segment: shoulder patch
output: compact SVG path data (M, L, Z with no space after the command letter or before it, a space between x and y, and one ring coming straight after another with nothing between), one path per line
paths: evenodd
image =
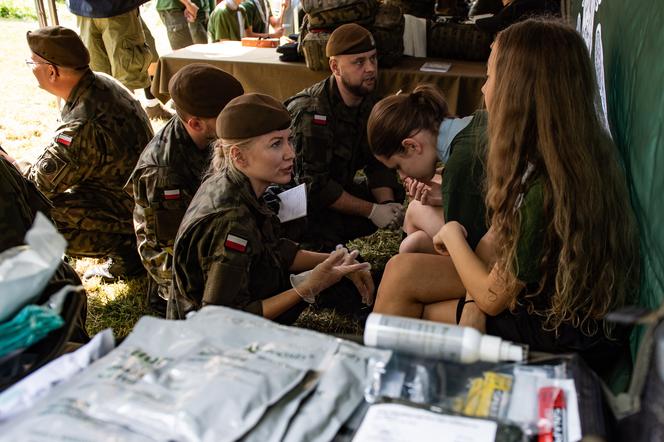
M327 125L327 116L319 114L314 114L313 118L313 122L314 124L323 126Z
M165 200L179 200L181 196L181 194L180 189L168 189L163 191L163 195Z
M73 137L69 135L63 134L59 134L56 138L56 142L65 146L69 146L71 144Z
M248 240L239 236L229 233L226 238L224 245L226 248L238 251L243 253L247 251L246 250L248 244Z
M52 154L44 155L43 158L38 162L37 166L40 173L46 176L56 176L66 167L66 162L57 156Z

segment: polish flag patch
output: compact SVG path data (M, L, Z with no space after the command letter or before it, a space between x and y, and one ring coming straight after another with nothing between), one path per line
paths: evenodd
M70 145L72 141L72 137L68 135L62 134L61 134L57 136L56 141L57 142L66 146L68 146Z
M180 190L178 189L173 189L171 190L164 190L163 195L164 195L164 199L169 200L176 200L180 199L181 195Z
M324 115L314 114L313 121L314 124L323 126L326 125L327 125L327 116Z
M246 239L237 236L229 233L226 238L225 243L224 242L225 247L240 252L245 252L248 242Z

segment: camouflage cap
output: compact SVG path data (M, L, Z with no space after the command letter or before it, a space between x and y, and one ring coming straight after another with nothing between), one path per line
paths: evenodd
M333 31L326 45L326 56L329 57L340 55L356 54L370 51L376 48L375 41L371 33L363 27L354 23L349 23L341 26Z
M226 139L244 139L259 136L273 131L287 129L290 125L290 115L282 103L268 95L256 93L242 95L232 100L219 115L216 122L216 130L218 137Z
M90 60L89 52L78 35L73 30L60 26L50 26L41 28L35 31L28 31L26 36L28 44L32 52L47 61L58 66L76 69L88 67Z
M205 63L194 63L186 66L178 71L169 81L168 89L177 109L192 116L207 118L216 118L229 101L243 94L244 90L240 82L231 75L220 69Z

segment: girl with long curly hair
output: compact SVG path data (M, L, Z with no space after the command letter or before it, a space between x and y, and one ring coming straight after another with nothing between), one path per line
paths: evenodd
M483 90L489 115L489 144L487 160L487 191L486 202L491 228L475 251L468 246L464 226L455 221L447 222L433 238L437 252L450 256L454 272L443 255L425 263L416 254L410 263L406 254L388 265L379 291L375 310L384 313L403 314L473 326L485 332L530 345L531 349L551 352L580 351L596 368L624 348L625 330L614 328L602 320L608 312L634 301L638 291L639 273L639 254L636 224L630 206L625 177L618 160L617 150L603 127L597 111L597 89L588 51L580 35L572 28L558 21L531 19L509 27L497 36L488 64L488 78ZM403 296L403 287L411 287L414 294ZM414 273L408 276L397 275L410 267ZM456 301L460 287L466 297ZM411 280L422 279L419 287Z

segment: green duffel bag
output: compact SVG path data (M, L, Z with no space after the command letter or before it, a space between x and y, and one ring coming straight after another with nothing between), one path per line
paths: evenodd
M302 41L300 46L304 54L306 65L309 69L317 71L329 70L329 59L326 55L326 46L331 33L318 31L314 32L308 31Z
M384 67L390 67L397 64L403 55L404 48L403 39L405 20L400 8L392 5L382 3L379 7L372 30L376 43L379 66Z
M378 6L378 0L302 0L303 10L308 14L310 29L333 29L341 25L348 23L357 23L364 26L372 25Z

